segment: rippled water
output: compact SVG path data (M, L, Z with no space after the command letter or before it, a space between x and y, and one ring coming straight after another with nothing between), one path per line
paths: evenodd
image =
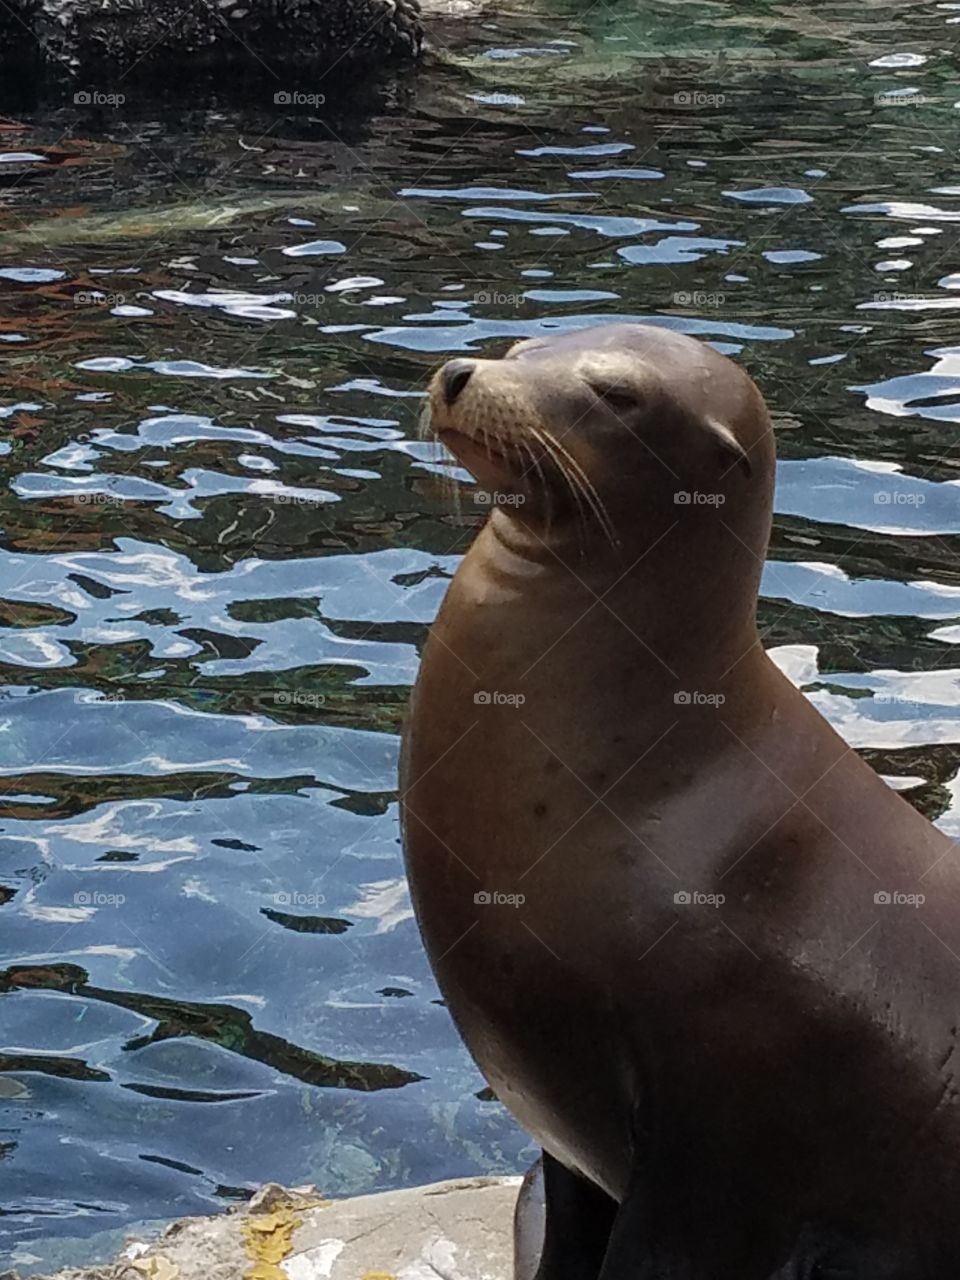
M23 1272L101 1254L125 1223L220 1208L266 1179L315 1183L334 1196L470 1172L516 1170L530 1153L461 1050L421 955L403 884L394 790L398 726L426 626L480 514L457 520L440 493L438 449L415 438L418 398L428 372L446 352L501 349L507 339L622 317L653 319L711 339L748 365L775 411L781 456L775 536L760 609L768 646L846 737L930 816L958 835L960 579L960 373L956 55L960 4L619 1L590 9L544 0L542 8L472 29L366 120L273 104L273 87L251 89L248 106L155 118L134 103L84 117L61 109L0 126L0 339L6 342L0 456L0 729L0 1237Z

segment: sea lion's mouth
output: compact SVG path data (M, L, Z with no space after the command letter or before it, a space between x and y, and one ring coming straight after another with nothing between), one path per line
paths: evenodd
M511 464L506 452L489 441L478 439L468 433L452 428L443 428L438 433L438 438L451 453L458 457L478 451L489 461L508 470Z
M474 477L481 488L507 504L507 509L519 516L521 512L545 516L548 525L555 519L571 516L583 527L589 516L595 519L611 544L617 540L604 505L589 478L574 458L544 430L506 440L492 433L473 434L446 425L435 430L436 437Z
M494 437L475 436L454 428L444 427L437 431L438 439L476 479L480 485L492 491L504 490L517 491L524 487L524 473L528 465L520 452Z

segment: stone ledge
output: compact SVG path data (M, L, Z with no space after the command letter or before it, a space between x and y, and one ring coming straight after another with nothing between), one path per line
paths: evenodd
M504 1280L512 1274L512 1216L521 1178L471 1178L336 1201L325 1201L311 1188L287 1189L268 1183L242 1208L221 1216L185 1219L172 1223L157 1240L147 1243L132 1238L114 1263L87 1269L69 1269L38 1280L450 1280ZM16 1280L16 1273L0 1273L0 1280Z
M247 73L290 74L297 68L315 75L343 64L345 76L353 65L377 67L420 56L423 31L418 0L281 0L217 0L199 5L190 0L6 0L0 7L0 63L6 73L37 76L68 84L72 90L121 88L128 73L136 69L136 78L125 85L129 92L145 77L156 76L162 85L175 67L178 74L204 74L228 85L242 67Z

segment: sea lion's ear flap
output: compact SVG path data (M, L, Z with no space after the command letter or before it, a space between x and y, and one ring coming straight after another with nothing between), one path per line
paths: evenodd
M752 475L752 467L748 455L731 430L727 425L716 419L707 417L706 426L720 448L724 456L730 459L731 463L740 467L741 471L748 477Z

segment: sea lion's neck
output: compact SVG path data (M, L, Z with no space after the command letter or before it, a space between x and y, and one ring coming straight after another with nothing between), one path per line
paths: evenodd
M761 650L756 627L756 603L762 560L736 535L728 534L701 559L698 547L652 532L646 544L615 549L605 545L584 545L578 530L543 533L495 510L468 554L463 585L494 613L502 609L504 619L519 607L533 646L551 643L573 627L583 634L592 633L601 647L608 631L620 652L633 635L636 660L682 678L718 679Z

